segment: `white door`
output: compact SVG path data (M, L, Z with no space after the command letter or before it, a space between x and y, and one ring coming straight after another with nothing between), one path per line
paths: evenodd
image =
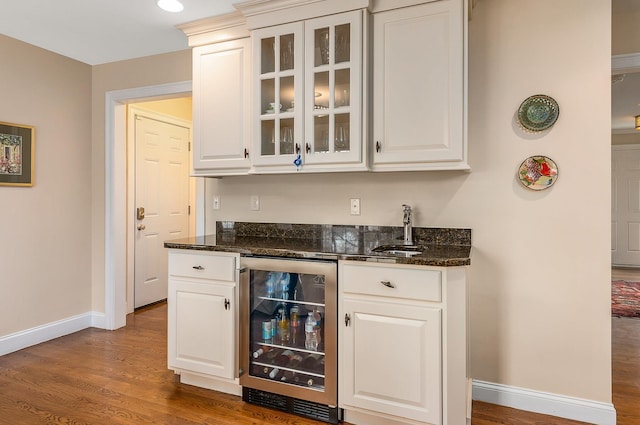
M612 146L612 245L612 265L640 266L640 146L636 145L630 146L619 146Z
M135 225L135 249L134 304L136 308L167 298L167 254L163 245L165 240L187 237L189 225L189 149L190 129L136 114L135 123L136 165L135 178L135 196L136 216L133 221Z

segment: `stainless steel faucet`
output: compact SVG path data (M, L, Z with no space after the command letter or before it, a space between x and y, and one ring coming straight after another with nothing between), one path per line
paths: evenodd
M403 212L404 236L403 245L413 245L412 228L412 209L410 205L403 204Z

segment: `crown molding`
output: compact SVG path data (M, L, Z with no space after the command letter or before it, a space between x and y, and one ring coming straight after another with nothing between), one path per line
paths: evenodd
M190 47L248 37L250 36L245 17L240 11L233 11L235 12L194 21L183 24L177 26L177 28L184 32L188 38Z
M234 7L246 17L248 29L253 29L282 24L284 23L304 20L319 16L323 16L355 10L368 8L370 4L370 0L250 0L234 4Z
M617 74L633 72L640 72L640 53L633 53L629 54L613 55L612 58L612 74Z

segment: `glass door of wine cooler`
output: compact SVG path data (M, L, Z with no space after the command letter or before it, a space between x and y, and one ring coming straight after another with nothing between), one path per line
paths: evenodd
M241 336L241 362L243 366L241 385L283 395L330 405L336 405L337 383L337 323L336 296L337 266L334 262L250 258L242 260L246 270L243 274L242 295L244 331Z

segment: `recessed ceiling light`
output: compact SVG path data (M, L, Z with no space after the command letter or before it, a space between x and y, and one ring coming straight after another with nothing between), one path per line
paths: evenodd
M157 5L162 9L169 12L181 12L184 8L183 4L180 1L176 0L158 0Z

